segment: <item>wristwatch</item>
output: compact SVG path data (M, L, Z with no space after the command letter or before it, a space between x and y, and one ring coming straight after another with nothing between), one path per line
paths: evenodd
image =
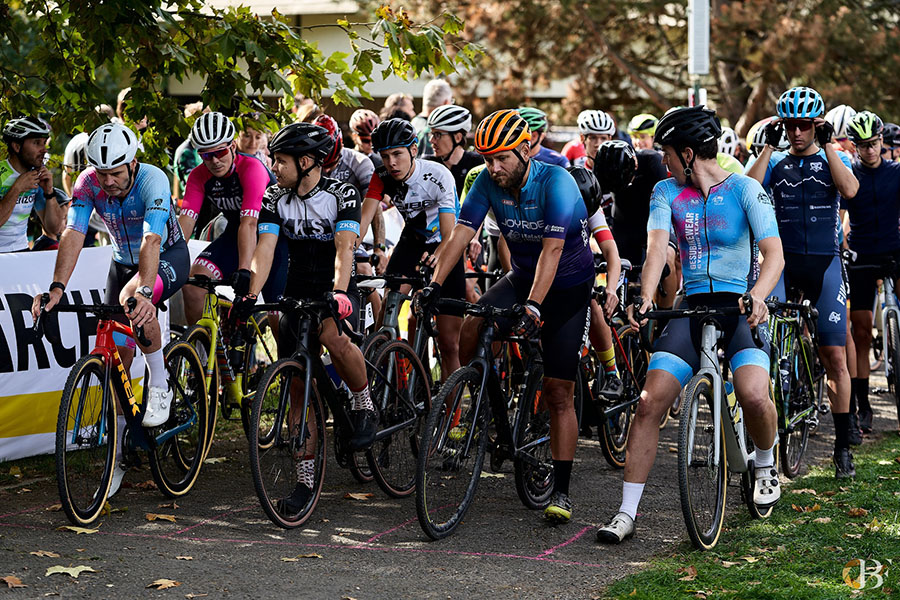
M378 243L380 244L375 244L375 248L378 250L382 250L380 251L384 252L388 249L387 248L385 244Z
M152 290L149 286L142 286L136 290L136 294L137 293L149 300L152 300L153 295Z

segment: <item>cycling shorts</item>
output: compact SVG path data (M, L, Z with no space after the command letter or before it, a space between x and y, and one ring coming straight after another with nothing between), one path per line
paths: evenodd
M392 253L386 271L387 275L414 277L417 273L417 268L424 253L433 254L440 243L425 243L424 237L405 227ZM465 271L463 257L461 256L442 285L441 296L447 298L465 300L466 296ZM462 309L449 309L442 314L462 317L463 313Z
M796 289L803 294L803 298L816 306L819 315L817 325L820 346L846 346L847 320L846 293L847 289L840 256L806 255L787 253L785 257L785 268L772 294L780 300L785 301L796 300L796 298L788 298L786 291Z
M586 339L590 321L590 298L593 282L589 281L564 288L551 287L542 304L541 313L542 320L541 337L545 376L570 381L575 381L582 346ZM477 303L506 309L517 303L524 304L528 298L532 285L532 279L510 272L490 287ZM500 319L500 333L505 336L517 324Z
M848 269L848 278L850 294L850 303L851 311L873 311L878 280L884 279L888 271L887 266L892 260L900 264L900 251L890 254L858 254L857 259ZM859 266L879 266L884 268L878 269L855 269Z
M279 357L284 358L290 357L297 349L297 344L300 320L303 315L298 312L293 312L280 315L278 339L277 345ZM354 331L358 331L359 325L359 316L360 300L355 288L347 294L353 308L351 315L344 320L345 324L351 327ZM321 345L318 339L317 332L313 332L311 347L307 348L312 356L317 356L321 351ZM323 294L308 298L314 300L322 300Z
M238 239L238 229L234 227L227 227L222 234L208 245L194 261L195 265L203 266L211 273L213 279L228 281L238 268L239 262ZM274 301L284 293L287 278L288 256L287 242L285 238L280 236L275 248L268 278L262 289L262 295L265 302Z
M701 342L701 318L675 318L668 323L655 343L648 370L662 370L671 374L679 380L681 386L684 387L700 366L699 350ZM745 316L738 315L726 317L717 317L716 321L721 325L724 335L720 342L725 348L725 356L734 374L741 366L749 365L759 366L768 372L770 363L768 333L766 324L760 324L759 338L763 341L763 348L757 347ZM732 293L702 293L687 296L685 301L689 308L704 306L715 308L738 306L739 295Z

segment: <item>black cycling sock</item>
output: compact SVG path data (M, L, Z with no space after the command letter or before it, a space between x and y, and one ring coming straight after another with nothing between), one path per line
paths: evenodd
M859 386L857 396L857 405L859 413L868 414L872 414L872 409L869 400L869 377L864 378L859 378Z
M851 378L851 386L850 405L849 412L852 416L857 414L857 400L859 393L859 389L861 380L858 378Z
M569 491L569 486L573 462L572 460L557 460L553 459L554 475L554 491L568 495Z
M849 413L836 413L832 412L835 429L835 450L849 448L849 435L850 417Z

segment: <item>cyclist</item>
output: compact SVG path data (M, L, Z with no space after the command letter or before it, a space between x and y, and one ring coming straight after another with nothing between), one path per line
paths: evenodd
M729 127L723 127L722 134L718 141L718 151L719 153L734 157L736 151L737 151L739 140L734 130Z
M97 211L108 229L113 249L113 259L109 269L104 302L108 304L119 303L126 307L126 301L133 297L138 302L134 310L125 309L133 327L141 326L150 345L141 347L149 374L146 405L142 423L146 427L157 427L168 420L173 394L169 384L163 356L161 331L154 306L170 297L186 282L190 267L189 251L176 218L167 177L160 168L137 161L138 139L132 129L120 124L112 123L101 126L90 135L87 147L87 160L90 165L77 179L68 216L68 225L60 240L53 280L49 287L50 300L45 309L49 311L61 300L82 248L92 211ZM114 337L125 368L129 369L134 355L135 339L116 333ZM117 491L125 472L120 464L122 446L120 442L109 495ZM36 319L40 310L40 293L34 299L32 313ZM119 415L119 436L124 435L125 419Z
M64 218L65 208L59 204L51 171L44 165L47 154L47 142L51 133L49 124L41 118L30 116L11 120L3 126L2 136L7 148L8 158L0 164L0 252L15 252L28 250L27 224L32 210L37 212L45 229L50 232L58 231Z
M211 204L225 216L227 224L223 233L207 246L194 261L190 276L202 276L217 280L231 280L236 297L248 294L251 272L251 262L257 242L257 224L263 195L267 187L274 183L274 178L262 162L252 156L236 151L235 128L230 119L220 112L209 112L201 115L192 126L190 137L191 144L198 152L202 161L188 176L179 221L185 237L190 238L205 203ZM183 289L185 317L189 323L195 323L201 317L206 289L187 284ZM275 299L284 288L283 269L278 269L265 291L266 299ZM279 254L279 265L284 264L283 248Z
M862 111L854 116L847 128L848 135L855 146L857 159L853 164L853 172L859 182L859 190L853 198L844 200L841 207L847 210L850 228L847 240L850 250L856 253L855 264L860 265L883 265L893 260L900 264L900 231L897 226L900 216L900 163L882 158L882 138L884 125L878 116L868 111ZM873 415L869 400L869 351L872 342L873 312L877 282L884 274L876 271L850 269L848 274L851 299L850 317L856 349L857 378L851 380L851 430L853 426L854 409L858 408L859 426L866 433L871 432Z
M785 272L774 293L779 299L786 299L786 289L799 288L806 298L816 304L819 313L818 328L820 355L828 377L828 391L836 432L834 461L837 477L853 477L855 472L849 448L849 423L850 381L845 350L847 331L846 291L839 249L840 216L840 198L854 198L859 185L851 169L849 155L836 151L831 143L834 128L823 119L824 103L817 91L807 87L794 87L784 92L778 100L777 111L780 120L767 125L768 143L747 173L771 190L785 253ZM789 152L775 152L773 146L780 138L782 128L791 146Z
M570 166L568 159L551 149L541 144L546 138L549 127L547 116L545 112L533 107L521 107L517 110L527 124L532 135L532 139L530 145L531 157L539 161L560 166L566 168Z
M353 277L355 271L353 253L358 238L360 209L359 193L355 186L322 176L323 164L335 145L325 128L308 123L293 123L280 130L269 144L277 185L266 190L259 221L259 238L253 258L253 270L249 294L236 299L236 309L245 315L250 312L269 274L273 252L280 238L286 239L290 260L284 296L300 299L332 298L337 303L339 316L355 329L358 325L359 304ZM363 450L372 444L376 429L376 419L369 391L364 360L360 349L345 335L341 335L333 318L325 318L317 335L319 340L328 350L336 370L352 393L351 413L353 430L349 443L352 450ZM314 472L314 457L301 455L297 469L297 484L291 495L282 500L289 512L299 512L311 495ZM296 348L299 316L294 312L282 316L279 328L278 350L280 356L290 356ZM303 397L292 392L291 419L294 424L300 419L298 407Z
M569 485L578 433L573 401L574 384L580 351L587 332L586 320L594 274L587 224L588 215L575 181L563 168L533 159L530 144L531 135L526 121L516 110L495 111L478 124L475 136L475 149L485 157L486 167L469 190L459 220L437 260L432 282L416 298L421 305L427 306L446 293L443 288L454 266L455 259L464 249L482 223L488 210L492 210L511 253L512 269L482 296L479 303L500 307L524 304L525 313L512 330L529 337L541 336L544 362L542 400L549 409L551 420L551 450L554 468L554 492L544 514L549 521L566 522L571 518L572 503L569 497ZM467 363L477 344L481 320L467 316L460 338L461 357Z
M584 110L578 116L577 121L580 137L585 149L585 156L575 160L575 166L582 166L593 170L594 159L601 144L616 137L616 127L612 117L603 111L595 110Z
M375 168L381 166L381 159L379 155L372 150L371 135L373 131L380 121L378 115L372 111L367 109L358 109L351 116L349 121L350 135L355 145L355 149L369 157Z
M374 171L374 164L365 154L343 146L343 137L340 127L335 119L324 113L311 122L325 129L333 139L334 145L331 152L323 164L324 176L351 184L362 194L367 189Z
M373 176L365 197L362 210L361 235L364 236L379 204L386 199L403 215L405 224L387 267L387 274L413 276L423 255L443 252L443 241L448 237L456 222L459 208L453 176L443 164L417 159L418 149L415 130L410 123L401 119L389 119L378 125L372 136L374 148L381 154L384 165ZM458 347L462 313L458 311L449 311L437 316L438 338L443 379L459 367ZM451 257L454 267L447 285L447 297L466 299L466 288L463 259L461 251ZM402 291L408 290L408 286L402 286Z
M633 145L636 150L653 150L653 137L655 133L658 120L651 114L643 113L637 115L632 118L628 125L627 132L631 139Z
M756 347L749 329L766 323L767 311L764 301L778 279L783 262L777 227L769 198L759 184L751 178L725 171L716 162L717 140L722 130L714 111L701 107L671 109L660 119L654 141L663 148L665 164L674 176L654 186L648 232L647 260L644 264L641 313L652 308L652 291L662 271L670 230L674 226L684 266L686 301L689 306L743 306L739 298L747 291L751 252L751 232L765 258L759 279L749 291L754 303L748 316L724 318L726 357L730 360L737 397L744 411L749 432L757 449L756 487L753 500L758 506L771 506L781 497L773 453L776 435L776 409L769 397L769 349ZM596 534L599 542L618 543L633 536L637 507L656 455L660 420L699 365L697 350L698 319L678 319L670 321L656 343L638 409L629 435L621 504L618 514Z
M900 126L894 123L884 123L884 127L882 145L882 157L886 160L897 160L900 156Z
M836 150L846 152L852 156L855 152L854 143L849 139L848 128L849 124L858 112L850 106L841 104L833 108L826 113L824 119L834 128L833 141Z

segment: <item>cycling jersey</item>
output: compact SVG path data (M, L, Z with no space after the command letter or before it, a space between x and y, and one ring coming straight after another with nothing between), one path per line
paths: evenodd
M460 197L461 204L464 203L466 195L478 176L487 166L483 163L482 164L472 168L465 177L464 183ZM501 234L495 218L492 211L489 210L483 222L483 230L489 237L498 238Z
M441 164L414 158L415 168L409 178L401 182L394 179L383 166L374 173L366 193L366 198L381 201L387 195L403 217L405 222L404 230L410 228L423 237L425 243L441 242L439 215L443 213L458 214L459 208L454 181L450 171Z
M463 155L457 163L448 167L454 179L455 185L458 192L464 189L469 174L475 168L484 165L484 160L481 155L470 151L464 151ZM429 155L422 157L426 160L447 166L440 158L435 155Z
M762 186L772 190L777 221L785 253L824 255L835 255L839 253L839 194L833 181L824 150L820 150L815 154L801 157L784 152L773 152L768 164ZM840 160L850 169L851 165L846 154L839 153Z
M601 207L588 220L588 227L592 235L596 238L598 243L613 239L613 236L607 223L604 212Z
M373 162L365 154L343 146L340 159L338 163L335 167L327 176L338 181L349 183L355 186L361 196L367 190L375 168Z
M860 161L853 162L853 172L859 182L859 190L853 199L842 199L841 208L846 209L849 215L850 229L848 237L848 244L851 249L861 254L877 254L892 253L900 248L900 230L897 225L900 220L900 163L883 160L878 168L874 169L863 166Z
M288 276L285 295L298 298L318 298L323 293L331 290L334 282L336 249L334 240L336 232L349 231L359 234L361 211L359 193L353 185L322 177L315 187L303 196L298 196L291 190L275 186L268 188L264 196L258 228L260 234L283 235L287 241L289 257Z
M133 185L125 198L110 197L102 190L93 167L88 168L78 177L72 194L73 200L68 213L67 228L86 234L93 209L101 217L109 232L113 248L113 260L124 265L138 265L141 244L145 234L152 233L161 236L160 253L184 240L171 198L168 179L163 171L152 165L139 162L134 174Z
M0 225L0 252L14 252L28 249L27 226L32 209L42 212L46 205L43 189L39 186L21 193L17 199L11 215L6 222ZM0 165L0 198L4 197L20 175L6 159Z
M173 160L175 173L180 185L183 196L190 172L202 163L199 154L191 144L190 139L186 139L179 145L175 151Z
M632 182L623 190L614 195L610 223L610 227L621 256L636 265L643 263L647 239L647 225L650 209L650 199L654 186L669 177L659 152L645 149L636 151L638 166Z
M510 251L513 271L519 274L534 276L545 237L565 240L553 285L559 287L568 287L579 284L594 277L593 258L589 247L588 216L578 187L571 175L561 167L531 160L525 185L520 189L518 201L506 190L497 185L485 170L480 173L468 193L460 214L459 223L477 230L490 208L493 212Z
M275 178L259 159L243 153L235 153L231 171L223 177L214 177L205 164L201 164L192 170L188 177L183 199L181 213L196 220L206 199L224 215L228 223L227 228L237 228L242 217L258 218L263 195L267 187L275 183Z
M569 160L564 156L543 145L538 152L531 159L545 163L557 165L567 169L570 165Z
M740 162L733 156L721 152L717 154L717 163L720 167L729 172L739 174L744 174L744 169Z
M696 187L679 185L673 177L658 183L653 189L647 231L662 230L669 232L673 225L679 246L686 295L705 292L729 292L742 294L748 290L748 275L751 265L751 231L756 241L779 235L770 199L757 181L744 175L730 174L724 181L711 187L706 201Z

